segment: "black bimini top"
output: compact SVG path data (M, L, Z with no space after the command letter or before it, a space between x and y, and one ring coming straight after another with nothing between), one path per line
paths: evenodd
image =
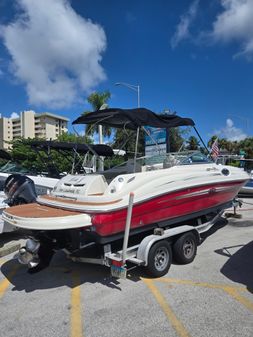
M113 151L111 147L107 145L102 144L98 144L94 145L92 144L86 145L88 144L83 144L67 142L45 141L36 141L36 140L29 143L31 146L39 150L48 150L48 148L60 151L60 150L65 151L69 151L74 150L78 152L79 153L85 154L89 152L91 153L94 151L97 155L102 156L113 156Z
M189 118L183 118L176 115L157 114L145 108L128 109L112 108L102 110L98 110L81 116L75 120L72 124L98 124L118 128L125 128L135 130L142 126L149 126L159 128L169 128L181 126L194 126L195 124L193 120Z

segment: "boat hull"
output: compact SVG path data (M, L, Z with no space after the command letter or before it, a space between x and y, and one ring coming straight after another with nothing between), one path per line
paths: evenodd
M226 183L216 183L200 186L191 187L157 196L143 202L134 203L133 207L131 223L131 231L138 229L144 230L152 225L165 222L165 225L169 223L171 224L193 218L194 216L207 214L213 209L223 209L236 195L246 181L238 181ZM101 213L80 211L76 212L64 210L55 207L51 207L37 204L28 204L30 205L15 206L5 210L3 213L3 219L8 222L17 227L33 230L58 230L79 229L93 231L97 236L102 237L114 236L124 232L127 212L127 207Z
M131 230L144 227L156 223L160 223L164 221L177 222L181 218L187 219L187 215L190 218L194 217L197 213L206 214L212 209L218 208L219 206L224 207L235 197L245 181L237 181L239 182L211 184L199 187L188 188L180 191L169 193L135 205L133 207L131 223ZM95 231L100 237L110 236L124 231L126 219L127 209L99 214L94 214L92 217L92 224Z

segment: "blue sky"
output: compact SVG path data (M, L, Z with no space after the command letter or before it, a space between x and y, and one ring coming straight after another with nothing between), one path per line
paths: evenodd
M203 138L207 140L215 133L233 140L239 140L253 134L253 98L252 94L253 82L253 0L186 0L176 1L158 0L154 1L142 0L88 0L84 1L72 0L18 0L12 1L0 0L0 113L6 117L24 110L32 109L38 112L48 111L69 117L71 121L80 115L82 111L89 109L86 98L93 91L109 90L112 95L110 107L137 107L137 93L122 86L114 86L117 81L140 86L140 94L141 106L160 112L167 107L180 115L193 118Z

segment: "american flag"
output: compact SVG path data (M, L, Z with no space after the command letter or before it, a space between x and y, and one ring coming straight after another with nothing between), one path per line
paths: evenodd
M214 160L218 157L219 153L218 140L218 138L216 138L216 139L213 143L211 149L211 155Z

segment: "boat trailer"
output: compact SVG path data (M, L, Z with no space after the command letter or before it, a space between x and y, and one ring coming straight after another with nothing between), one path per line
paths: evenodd
M75 256L64 248L66 255L73 261L103 265L111 268L111 276L118 278L125 278L128 270L126 262L139 266L144 266L152 277L160 277L167 274L171 264L172 258L179 263L183 264L187 264L193 261L196 255L198 245L201 241L200 234L206 232L215 224L222 214L224 210L220 211L210 220L201 224L201 218L197 219L197 226L187 225L183 225L172 228L165 229L161 228L155 228L153 233L144 237L138 244L128 247L129 233L130 231L134 193L130 192L129 201L124 237L122 250L112 251L111 243L103 245L103 252L100 258L87 257L83 256ZM83 246L82 249L90 247L96 243L90 243Z

